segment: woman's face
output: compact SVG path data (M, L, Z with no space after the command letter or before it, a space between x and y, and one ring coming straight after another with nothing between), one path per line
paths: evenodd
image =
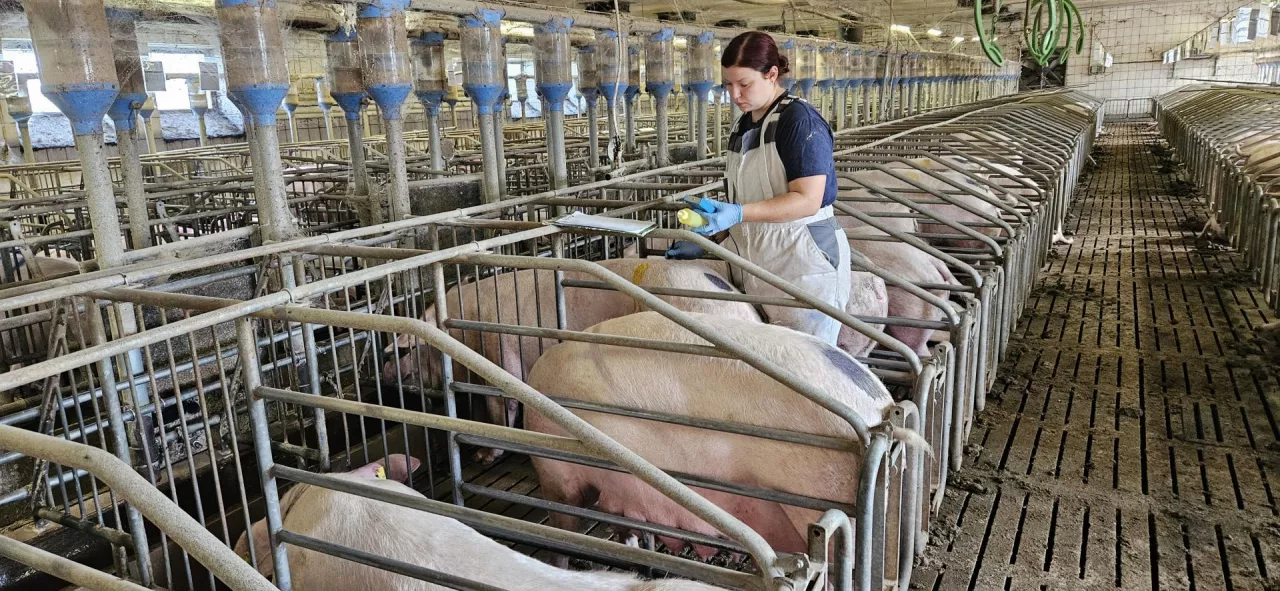
M774 100L777 89L778 71L776 67L771 68L767 74L748 67L733 66L722 69L722 75L723 85L733 103L743 112L750 112L767 106Z

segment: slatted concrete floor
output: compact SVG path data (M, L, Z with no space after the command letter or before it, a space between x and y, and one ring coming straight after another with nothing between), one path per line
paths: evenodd
M911 587L928 590L1061 589L1192 590L1280 589L1280 521L1274 487L1280 486L1279 364L1265 357L1252 329L1275 317L1243 271L1240 256L1193 238L1202 211L1163 154L1157 133L1146 124L1111 126L1095 153L1100 165L1081 185L1069 222L1076 244L1057 248L1019 323L997 385L972 432L964 466L945 502Z

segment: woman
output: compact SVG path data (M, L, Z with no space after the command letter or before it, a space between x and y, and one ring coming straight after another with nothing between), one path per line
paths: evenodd
M789 65L770 36L761 32L747 32L733 39L723 52L722 63L724 87L743 114L735 124L726 156L728 203L705 198L697 204L708 224L694 230L722 241L727 230L727 248L842 311L850 295L850 261L847 237L832 214L837 192L833 158L833 137L829 126L814 107L787 92L777 82ZM823 313L809 308L763 306L769 320L835 344L841 324ZM786 296L779 290L757 278L733 268L734 282L750 295ZM697 258L702 250L688 242L676 242L666 255L670 258Z

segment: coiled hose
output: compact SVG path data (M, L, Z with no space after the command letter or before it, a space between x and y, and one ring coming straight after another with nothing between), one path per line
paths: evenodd
M1065 60L1075 40L1074 52L1078 54L1082 52L1085 41L1083 23L1080 13L1072 0L1029 0L1024 15L1023 40L1028 53L1039 66L1046 67L1053 61L1053 53L1057 49L1062 30L1066 31L1065 49L1057 59L1060 65ZM993 0L993 15L990 30L984 27L982 16L983 1L974 0L974 17L981 48L990 61L997 66L1003 66L1005 62L1001 48L993 41L996 23L1001 7L1000 0Z

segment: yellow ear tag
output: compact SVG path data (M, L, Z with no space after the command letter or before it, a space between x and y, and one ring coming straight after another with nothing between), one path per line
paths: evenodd
M378 466L375 472L375 478L379 480L386 480L385 467L383 466Z

